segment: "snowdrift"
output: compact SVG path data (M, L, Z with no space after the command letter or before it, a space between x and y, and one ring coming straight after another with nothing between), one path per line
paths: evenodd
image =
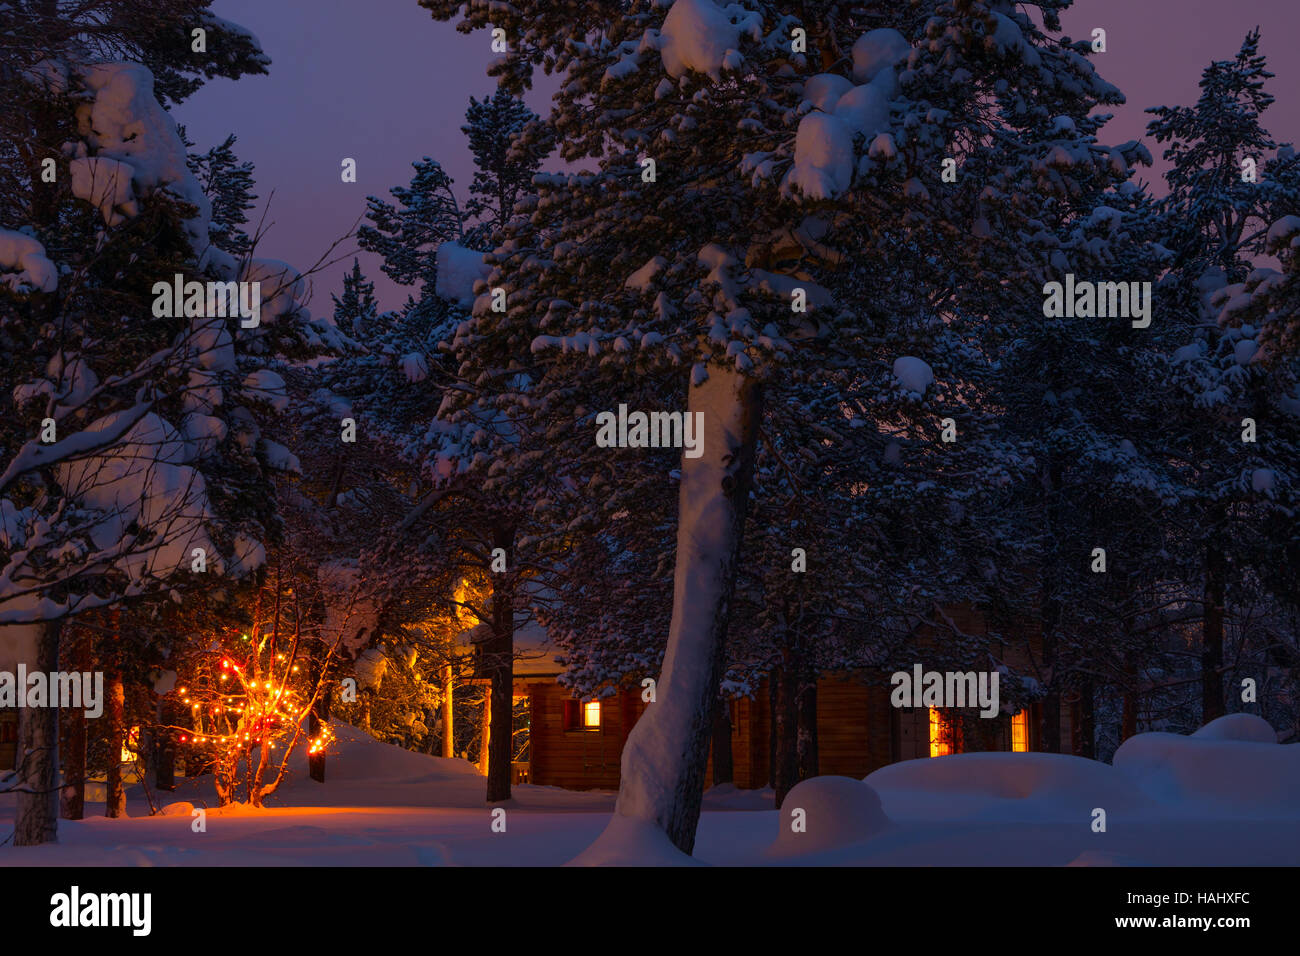
M952 755L940 758L908 760L884 767L868 776L865 782L879 792L887 814L901 813L912 819L1062 821L1086 819L1094 807L1106 807L1108 814L1154 810L1155 804L1129 777L1104 763L1062 754L989 752Z
M1129 775L1144 792L1167 806L1183 808L1206 816L1293 817L1300 815L1300 745L1279 745L1268 723L1249 715L1230 715L1212 722L1191 736L1163 733L1143 733L1127 740L1114 755L1114 766Z
M849 777L827 775L816 777L800 782L787 795L778 816L777 837L771 849L774 856L791 856L836 848L870 839L889 828L890 822L882 807L881 798L871 786Z

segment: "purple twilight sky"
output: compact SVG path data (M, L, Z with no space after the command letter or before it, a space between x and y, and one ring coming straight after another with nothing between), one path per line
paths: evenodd
M177 118L203 150L235 132L239 156L256 164L260 210L273 189L276 195L268 219L274 223L259 249L260 255L283 259L304 270L358 219L368 194L386 195L389 187L409 182L411 162L427 155L441 162L455 180L462 203L473 171L460 127L470 95L481 98L494 88L484 69L491 56L486 32L462 35L450 24L438 23L412 0L214 0L213 12L252 29L273 61L269 76L212 81L178 109ZM1269 86L1278 101L1264 117L1276 140L1300 140L1300 63L1285 55L1286 45L1300 35L1300 3L1290 0L1079 0L1064 17L1066 33L1082 39L1098 26L1107 29L1107 52L1094 58L1101 75L1124 91L1128 101L1104 132L1104 140L1118 142L1143 136L1145 107L1193 103L1200 71L1210 60L1232 57L1249 28L1262 27L1262 49L1276 78ZM313 312L326 313L350 258L315 277ZM382 276L373 257L360 256L385 309L399 307L407 292ZM357 159L358 181L351 185L339 181L342 157ZM533 110L543 112L549 92L534 92L528 99ZM352 240L338 251L356 250Z

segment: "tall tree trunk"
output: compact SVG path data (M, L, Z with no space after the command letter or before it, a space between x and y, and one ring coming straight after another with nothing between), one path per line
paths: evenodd
M780 705L779 668L773 668L768 675L768 722L767 786L775 791L776 787L776 771L778 748L776 714Z
M58 759L59 711L52 696L45 707L27 707L19 710L17 750L19 791L17 795L14 846L30 846L57 841L57 825L59 809ZM49 674L58 670L60 622L46 622L29 626L35 654L29 669Z
M452 758L456 757L455 748L454 725L454 678L452 665L448 664L443 669L442 731L442 746L441 753L444 758Z
M87 741L87 727L84 709L70 709L63 712L61 719L63 730L61 749L63 768L63 784L60 794L60 814L64 819L79 820L84 818ZM84 632L77 634L70 626L64 635L65 652L63 656L66 668L73 671L88 671L93 665L88 647L89 637Z
M1206 578L1204 590L1202 677L1202 724L1207 723L1226 714L1226 707L1222 669L1223 660L1226 578L1226 556L1218 546L1209 545L1206 554ZM1222 511L1216 509L1215 516L1221 520Z
M1061 727L1061 697L1059 687L1058 661L1059 651L1057 632L1061 615L1060 601L1049 597L1046 602L1043 624L1042 653L1045 671L1048 677L1047 685L1048 691L1042 699L1040 740L1041 750L1051 753L1060 753L1062 740Z
M155 753L154 758L155 789L168 792L175 791L176 742L174 732L169 728L177 723L174 706L169 696L165 695L159 699L157 706L157 728L154 738Z
M362 693L361 698L361 715L360 713L361 726L369 733L371 729L370 719L371 721L372 693L370 688L366 688Z
M817 727L817 675L806 667L800 670L800 680L795 689L796 695L797 757L798 778L800 781L812 778L819 774L819 745Z
M1073 748L1075 755L1089 759L1095 759L1096 753L1095 743L1096 734L1095 688L1091 678L1080 682L1076 717L1072 722L1076 744Z
M486 777L488 772L489 744L491 737L491 694L490 687L485 687L482 699L481 718L480 747L478 760L477 764L480 772Z
M1038 737L1039 749L1058 755L1061 751L1061 676L1060 672L1061 580L1061 558L1054 546L1047 554L1043 567L1041 624L1042 628L1043 674L1046 693L1043 697ZM1050 455L1038 477L1043 489L1043 504L1049 540L1058 540L1064 525L1061 502L1062 467L1056 456Z
M60 815L65 819L80 820L84 818L87 734L85 712L78 709L69 709L63 713L64 735L62 748L63 758L63 785L61 789Z
M776 808L780 809L786 796L798 781L798 724L796 680L788 648L782 648L783 664L776 672L777 680L776 706L773 712L773 722L775 745L774 786Z
M623 751L617 813L651 822L664 830L674 845L686 853L692 852L700 810L709 743L723 665L723 653L752 478L756 439L761 411L761 386L729 368L709 367L706 381L688 388L688 414L703 413L702 453L697 458L682 456L673 612L657 698L633 728Z
M1121 743L1137 734L1139 701L1136 686L1138 678L1136 668L1129 662L1126 666L1126 673L1128 677L1128 685L1123 696L1120 736Z
M106 799L105 816L112 818L126 817L126 797L122 775L120 758L122 749L126 740L124 688L122 672L115 668L106 675L107 704L108 768L106 784Z
M490 677L490 725L494 730L488 740L487 803L508 800L511 795L513 728L513 644L514 616L513 583L515 579L514 556L514 528L505 523L495 528L492 538L493 549L503 549L506 557L506 571L494 573L491 603L492 629L489 652L485 659Z
M713 782L715 786L734 782L734 764L732 746L732 726L729 703L725 700L719 700L713 726L712 738Z

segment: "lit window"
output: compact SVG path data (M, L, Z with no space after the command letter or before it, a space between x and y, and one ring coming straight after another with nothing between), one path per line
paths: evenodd
M952 753L952 729L951 722L936 708L929 708L929 725L930 757L948 755Z
M1029 752L1029 733L1028 710L1021 710L1012 716L1011 727L1011 748L1013 752Z
M601 731L601 709L599 701L584 702L573 698L562 701L562 729L566 732L580 732L597 733Z

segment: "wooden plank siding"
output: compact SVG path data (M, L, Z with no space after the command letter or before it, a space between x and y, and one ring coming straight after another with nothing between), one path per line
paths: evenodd
M602 701L600 730L565 730L563 722L564 701L573 698L569 690L552 681L530 682L524 685L531 699L530 716L530 756L529 779L534 784L577 790L592 789L617 789L622 748L628 733L644 708L637 693L625 691Z
M14 769L16 763L17 731L17 712L0 712L0 773Z

